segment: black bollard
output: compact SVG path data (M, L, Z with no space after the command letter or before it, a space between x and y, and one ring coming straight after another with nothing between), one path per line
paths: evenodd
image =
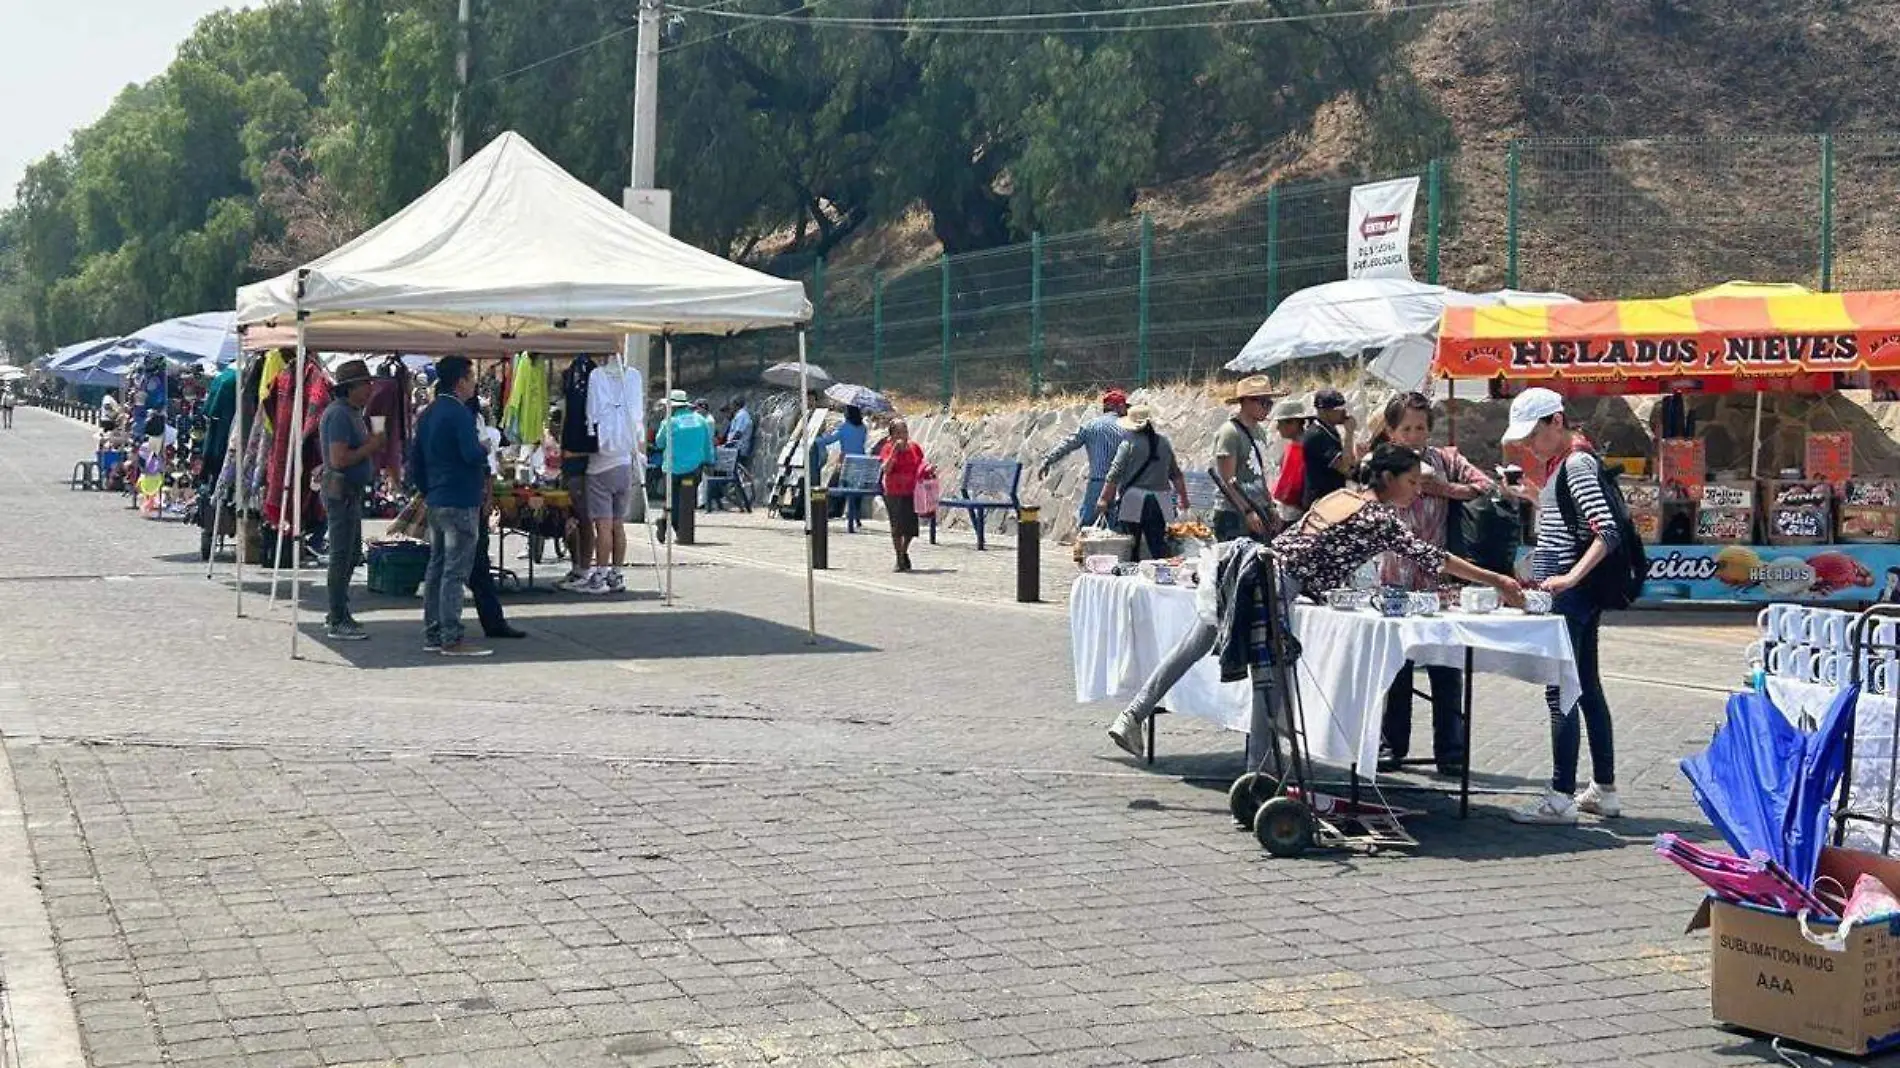
M672 519L676 544L683 545L695 545L695 532L699 478L696 474L676 478L674 488L673 514Z
M815 487L811 492L807 520L811 566L815 570L828 570L828 531L829 511L827 490Z
M1039 603L1040 567L1040 523L1038 506L1024 506L1019 511L1017 537L1018 550L1017 559L1017 602L1022 603Z

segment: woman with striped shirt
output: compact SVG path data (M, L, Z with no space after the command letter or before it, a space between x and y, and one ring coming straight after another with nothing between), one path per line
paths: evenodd
M1532 387L1513 400L1504 443L1524 442L1540 461L1562 460L1539 492L1532 564L1534 581L1553 596L1553 610L1564 618L1576 661L1582 693L1575 707L1562 708L1558 687L1545 688L1551 721L1553 775L1544 798L1511 816L1519 823L1574 824L1580 811L1610 818L1621 814L1614 783L1613 725L1601 681L1598 653L1602 611L1583 581L1618 546L1620 535L1604 491L1601 460L1582 446L1563 412L1562 398L1552 390ZM1580 794L1576 792L1582 730L1587 730L1592 762L1592 784ZM1574 506L1566 510L1561 500L1566 495Z

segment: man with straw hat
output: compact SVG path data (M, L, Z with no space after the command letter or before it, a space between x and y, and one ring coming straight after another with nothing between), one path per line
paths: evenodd
M385 433L369 429L363 413L372 392L371 374L363 359L351 359L337 367L333 398L322 414L319 423L320 446L324 464L321 483L326 516L328 557L326 635L333 640L364 640L369 636L351 614L348 587L362 552L362 530L365 497L376 474L372 458L385 444Z
M1268 441L1262 425L1271 413L1273 401L1284 396L1265 375L1253 375L1236 382L1224 399L1237 410L1216 435L1214 453L1215 471L1221 492L1215 503L1212 527L1217 540L1226 541L1248 536L1264 540L1273 534L1278 523L1266 483Z

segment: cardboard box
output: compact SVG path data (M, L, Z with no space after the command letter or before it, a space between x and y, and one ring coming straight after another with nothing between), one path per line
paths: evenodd
M1710 899L1691 922L1691 931L1708 926L1711 940L1711 1007L1716 1020L1745 1029L1788 1038L1808 1045L1856 1056L1900 1045L1900 921L1853 928L1844 952L1832 953L1805 940L1795 917ZM1830 847L1823 851L1820 871L1850 886L1862 872L1870 872L1890 886L1900 886L1900 859ZM1810 927L1831 932L1834 926L1810 920Z

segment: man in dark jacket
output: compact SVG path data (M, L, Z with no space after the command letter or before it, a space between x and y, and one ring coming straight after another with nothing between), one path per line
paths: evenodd
M423 494L427 508L431 554L424 582L425 650L460 657L488 656L493 650L464 640L461 618L464 588L473 568L480 537L482 508L489 481L487 452L480 442L475 421L466 404L477 390L470 360L451 356L437 362L436 398L418 419L411 449L410 478Z

